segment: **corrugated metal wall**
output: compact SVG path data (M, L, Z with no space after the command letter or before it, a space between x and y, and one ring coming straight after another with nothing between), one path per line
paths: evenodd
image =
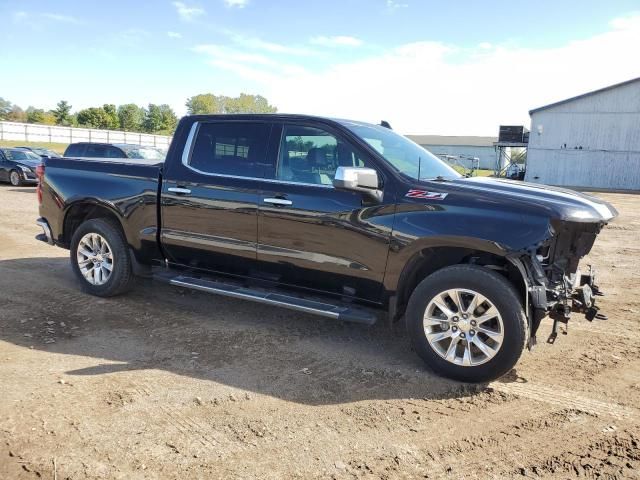
M640 80L616 88L597 93L532 113L526 177L527 181L556 185L594 188L640 190Z

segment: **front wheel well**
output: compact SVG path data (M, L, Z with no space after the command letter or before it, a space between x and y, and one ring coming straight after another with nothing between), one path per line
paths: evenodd
M434 247L424 249L413 256L406 265L400 278L396 295L396 305L394 315L395 320L399 319L404 313L408 304L410 296L419 283L430 275L443 268L454 265L465 264L482 266L490 269L502 275L513 284L520 296L523 306L526 298L526 289L525 282L519 270L505 257L487 252L478 250L459 247Z
M116 224L121 229L123 228L117 215L110 209L106 206L90 202L82 202L74 204L70 207L65 216L63 227L63 241L66 246L69 246L74 234L78 227L86 221L92 219L97 219L101 218L110 220Z

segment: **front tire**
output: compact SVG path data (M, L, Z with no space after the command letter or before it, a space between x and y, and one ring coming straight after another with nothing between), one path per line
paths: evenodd
M21 186L22 184L22 179L19 172L16 170L12 170L10 173L10 177L9 177L11 185L15 187Z
M103 297L109 297L121 294L131 289L133 281L132 265L128 250L128 245L119 224L107 219L91 219L81 224L75 232L72 239L70 249L70 258L73 271L81 283L83 290L93 295Z
M520 357L525 345L527 334L527 324L520 296L511 283L498 273L483 267L471 265L455 265L438 271L424 279L415 289L410 298L406 313L407 325L414 350L437 374L464 382L483 382L496 379L512 369Z

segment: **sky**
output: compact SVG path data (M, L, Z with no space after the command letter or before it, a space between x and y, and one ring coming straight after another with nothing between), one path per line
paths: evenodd
M169 103L179 115L186 114L185 99L199 93L235 96L242 92L264 95L280 112L314 114L376 122L388 120L394 129L406 134L497 135L499 124L530 124L528 110L559 100L640 76L640 1L483 0L423 1L415 0L161 0L138 2L119 0L0 0L0 96L18 105L53 109L59 100L69 100L74 110L109 103Z

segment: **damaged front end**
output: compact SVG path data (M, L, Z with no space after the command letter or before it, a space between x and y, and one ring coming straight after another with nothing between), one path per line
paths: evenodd
M585 315L588 320L599 319L606 320L606 316L600 313L595 303L595 297L603 295L595 283L595 273L590 265L586 273L581 273L578 267L581 259L590 252L597 236L609 219L594 222L550 221L549 238L519 256L519 267L528 284L528 311L530 333L529 338L529 350L536 344L536 334L542 320L548 316L553 320L552 332L548 339L548 343L554 343L557 337L559 324L565 324L564 334L572 312L578 312Z

